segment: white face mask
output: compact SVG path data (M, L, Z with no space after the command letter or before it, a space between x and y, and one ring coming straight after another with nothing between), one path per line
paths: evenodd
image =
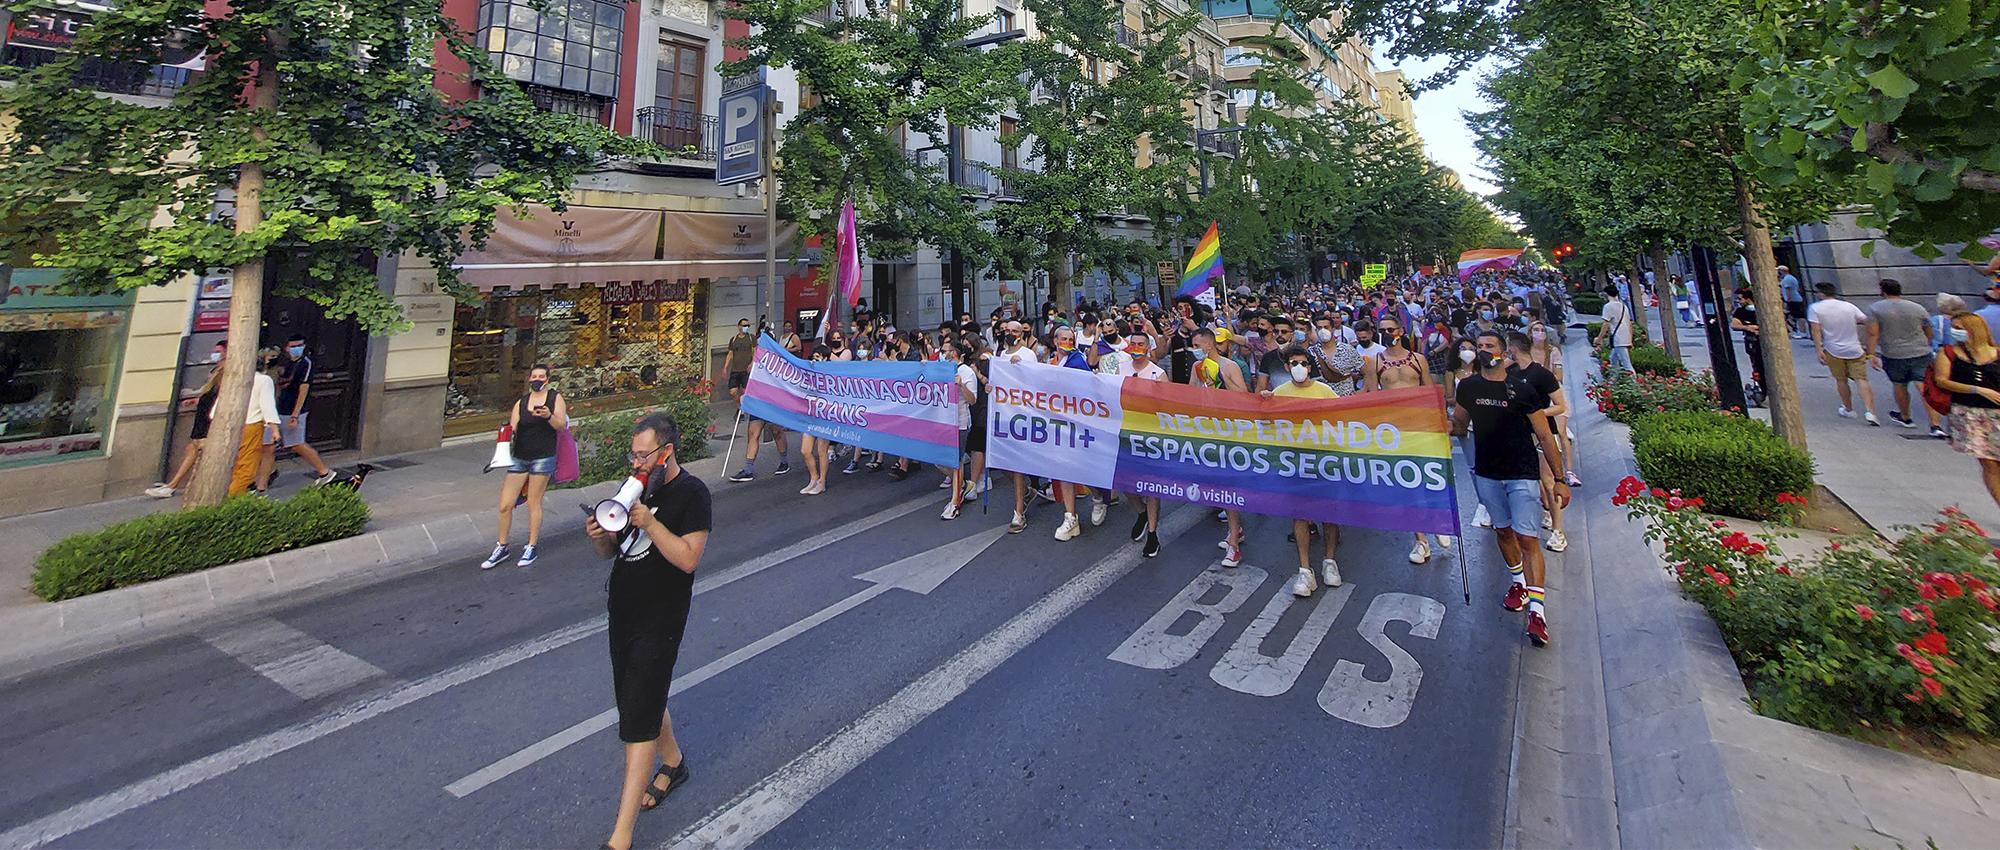
M1299 383L1305 383L1310 375L1307 366L1299 364L1295 364L1290 367L1291 376L1294 382Z
M208 356L207 361L210 363L214 363L219 362L222 356L222 353L218 351L211 351Z
M1472 363L1477 356L1477 352L1470 350L1459 350L1459 357L1463 363Z
M1323 343L1331 341L1333 337L1333 330L1322 328L1316 331L1316 337L1319 342Z

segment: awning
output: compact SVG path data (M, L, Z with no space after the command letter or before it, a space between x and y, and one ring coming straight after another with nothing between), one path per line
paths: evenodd
M761 276L765 269L760 258L754 261L726 260L691 261L685 260L660 260L637 263L506 264L464 265L459 267L461 281L479 290L540 288L546 289L658 280L677 281ZM782 276L793 266L781 258L778 268Z
M564 287L618 283L758 277L764 274L765 220L755 215L577 206L558 213L545 207L530 207L530 217L517 217L508 209L501 209L485 250L464 252L457 265L463 282L479 290ZM778 236L780 275L794 268L791 246L798 232L795 224L781 224ZM802 251L799 264L816 261L818 249Z

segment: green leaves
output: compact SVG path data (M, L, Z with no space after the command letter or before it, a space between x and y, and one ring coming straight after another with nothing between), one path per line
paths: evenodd
M1906 98L1920 87L1893 64L1888 64L1881 68L1864 76L1873 87L1889 98Z

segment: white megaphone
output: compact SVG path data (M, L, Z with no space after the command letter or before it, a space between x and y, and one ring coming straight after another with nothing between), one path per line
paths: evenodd
M511 453L511 425L502 425L498 433L498 437L492 458L482 471L482 474L498 469L507 469L513 465L513 459Z
M592 513L598 525L605 530L613 533L622 532L629 524L631 507L639 501L646 483L636 475L627 479L615 496L601 501L595 506Z

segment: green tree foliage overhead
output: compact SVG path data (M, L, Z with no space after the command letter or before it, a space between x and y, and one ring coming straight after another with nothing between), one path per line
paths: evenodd
M1984 262L1992 252L1973 241L2000 227L2000 69L2000 0L1760 0L1745 23L1746 54L1735 68L1734 83L1749 93L1740 109L1755 170L1766 183L1839 182L1855 186L1855 199L1870 206L1860 223L1883 229L1892 243L1909 246L1925 258L1940 256L1942 243L1969 243L1959 256Z
M435 265L446 293L471 298L449 265L470 245L484 244L499 206L560 205L573 179L609 154L641 154L650 148L576 117L543 113L442 13L438 0L235 0L224 17L211 16L202 0L125 0L93 15L69 54L16 76L0 92L0 111L13 117L13 132L0 140L0 215L13 223L7 247L54 244L36 263L69 269L64 285L74 292L101 292L165 284L184 274L272 257L286 259L276 294L303 296L375 333L398 329L406 322L364 258L413 251ZM75 82L85 61L157 63L168 50L206 56L206 70L164 102L105 96ZM243 234L214 211L235 185L239 165L262 165L264 222ZM434 44L465 62L482 97L461 102L436 89ZM278 68L276 109L252 108L245 91L260 66ZM16 13L48 3L13 2Z
M1019 201L998 203L991 212L1003 255L1002 272L1011 275L1044 270L1051 280L1051 299L1068 305L1071 275L1101 268L1117 278L1123 270L1141 268L1158 254L1150 242L1111 234L1102 226L1106 218L1128 207L1147 208L1183 189L1193 132L1182 110L1195 91L1172 74L1188 64L1183 41L1199 19L1191 15L1150 20L1137 47L1118 43L1116 26L1125 19L1123 8L1097 0L1025 0L1037 24L1037 37L1021 44L1022 85L1014 92L1019 131L1000 140L1001 145L1026 147L1021 166L1000 174ZM1149 160L1141 167L1141 142L1145 141Z
M802 237L832 233L842 202L854 201L867 250L883 257L909 252L919 243L959 248L974 267L985 266L994 254L993 240L978 211L946 174L942 150L914 158L905 152L904 134L920 133L942 145L950 127L991 128L1014 86L1019 64L1016 44L983 50L961 44L990 24L991 16L961 16L959 0L864 0L856 14L836 16L821 24L806 17L827 10L826 0L735 0L723 13L752 25L752 34L736 43L748 56L723 68L727 76L752 72L759 66L790 67L811 97L808 104L786 122L780 138L781 185L779 197L781 215L800 224Z

